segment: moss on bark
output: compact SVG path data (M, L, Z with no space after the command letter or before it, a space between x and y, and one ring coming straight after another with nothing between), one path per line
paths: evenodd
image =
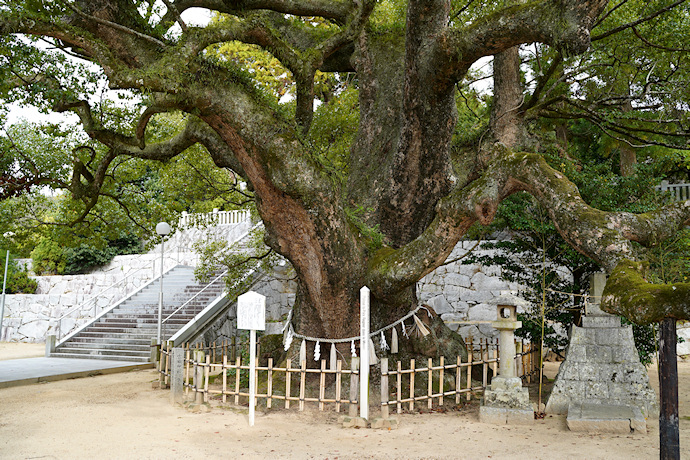
M637 324L646 324L660 321L668 317L680 320L690 320L690 283L662 284L649 283L644 277L645 269L645 263L623 259L612 272L603 293L602 304L602 309L607 312L624 316L631 321Z

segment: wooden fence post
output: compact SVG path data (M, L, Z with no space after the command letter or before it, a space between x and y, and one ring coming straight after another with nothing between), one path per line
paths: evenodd
M439 400L439 404L440 406L444 405L444 375L445 365L444 356L440 356L440 363L439 386L439 391L440 395Z
M267 392L267 408L270 409L272 405L273 378L273 358L268 358Z
M414 384L415 376L415 361L414 359L410 359L410 397L411 401L409 403L409 410L413 412L414 406L414 398L415 382Z
M428 409L432 409L433 405L433 397L432 399L433 391L433 362L432 358L428 358L428 394L427 403Z
M397 413L400 414L402 413L402 402L401 404L402 396L402 370L401 361L398 360L397 363L397 394L396 398L397 406Z
M383 357L380 361L381 369L381 413L384 420L389 418L389 391L388 384L389 386L388 365L388 358Z
M286 361L286 381L285 404L285 409L289 409L290 405L291 389L291 359L288 358Z
M342 375L342 361L337 359L336 364L336 385L335 389L336 395L335 397L336 401L336 412L340 413L341 405L341 397Z
M195 404L203 404L204 400L203 386L204 374L204 367L205 355L204 351L200 350L195 350L194 355L194 371L195 369L194 377L195 399Z
M350 388L350 397L349 412L349 416L353 418L357 417L358 410L357 404L359 381L359 357L353 357L351 361Z

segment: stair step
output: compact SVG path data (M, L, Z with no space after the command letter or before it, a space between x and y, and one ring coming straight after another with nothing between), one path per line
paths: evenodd
M64 358L95 359L123 361L136 362L145 363L150 361L150 356L146 357L142 357L121 355L87 355L67 353L61 353L55 352L51 353L51 357Z
M150 347L151 343L151 339L136 339L129 336L121 337L84 337L79 336L72 338L69 342L70 344L87 343L91 343L95 341L99 341L107 339L108 343L112 343L113 344L118 343L127 344Z
M118 349L87 348L61 347L63 346L56 348L56 353L62 353L86 355L111 356L111 355L126 356L143 357L150 356L150 350L146 351L142 351Z
M123 302L95 322L60 345L52 356L58 356L103 359L114 359L143 362L149 361L151 352L151 341L158 336L158 330L160 281L156 281ZM167 339L192 320L224 291L224 282L217 282L209 286L197 282L194 277L194 270L189 267L177 267L170 273L166 274L163 280L164 297L162 318L169 318L162 326L161 335L163 339Z
M120 342L115 343L106 341L73 342L69 342L68 348L80 349L117 350L124 350L138 352L149 353L151 348L151 344L131 344ZM62 346L58 347L58 351L62 351L66 348Z

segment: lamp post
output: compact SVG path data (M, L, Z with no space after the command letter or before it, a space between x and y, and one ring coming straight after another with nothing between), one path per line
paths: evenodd
M161 222L156 225L156 232L161 238L161 271L160 282L159 303L158 310L157 333L157 342L159 346L161 343L162 321L163 295L163 273L164 269L163 265L164 257L164 237L168 235L171 230L169 225L165 222Z

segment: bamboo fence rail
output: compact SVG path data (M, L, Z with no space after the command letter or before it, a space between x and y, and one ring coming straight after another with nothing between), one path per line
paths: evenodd
M492 368L495 374L499 362L497 342L483 340L475 342L466 339L468 353L466 361L459 357L448 363L445 358L420 360L411 359L408 366L395 360L389 370L389 359L382 358L380 364L381 410L387 413L392 406L398 414L407 409L413 411L416 404L425 404L430 410L434 404L441 406L449 399L459 404L463 395L468 402L473 395L484 390L488 384L488 369ZM319 410L325 410L326 405L333 406L336 412L340 412L345 404L349 405L350 416L356 413L358 401L359 358L351 358L351 369L344 368L343 360L337 360L334 367L322 359L318 368L309 368L306 361L297 364L288 358L283 368L275 366L272 358L267 358L262 366L257 357L256 368L256 398L267 408L282 406L286 409L296 406L301 412L307 404L316 404ZM248 404L250 364L243 349L249 345L233 340L207 346L185 344L184 385L186 396L202 394L204 402L214 399L223 403ZM517 341L516 366L519 376L530 382L539 374L539 347ZM172 344L167 343L161 349L158 372L161 388L168 388L170 383L170 359ZM475 368L481 368L481 380L472 378Z

